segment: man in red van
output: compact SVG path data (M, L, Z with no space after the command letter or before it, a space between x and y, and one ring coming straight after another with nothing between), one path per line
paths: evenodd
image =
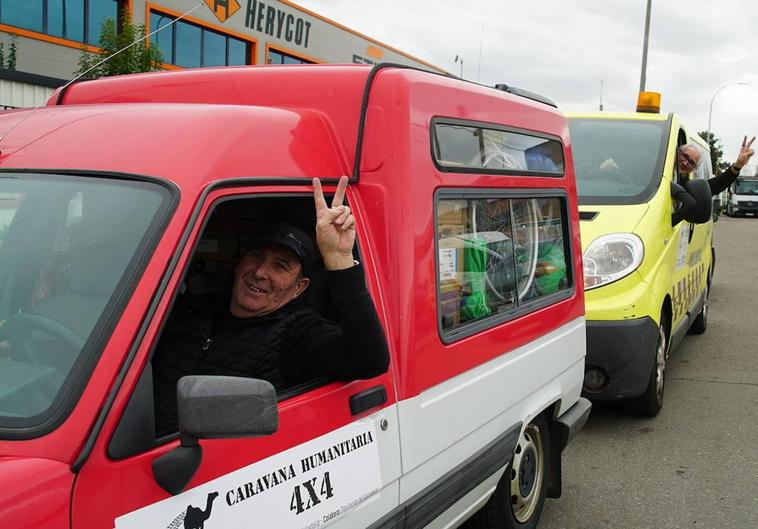
M230 299L222 305L214 304L171 317L154 356L156 422L158 435L169 434L177 430L176 383L182 376L193 374L244 376L268 380L279 390L317 377L329 377L343 380L372 378L387 371L389 356L385 337L366 286L362 266L353 259L355 236L355 220L349 208L342 203L347 185L347 177L341 177L332 205L327 206L318 178L313 180L316 211L316 240L326 271L326 277L341 325L326 319L305 304L301 295L309 287L314 255L311 239L295 226L279 223L257 230L253 235L250 249L236 268Z

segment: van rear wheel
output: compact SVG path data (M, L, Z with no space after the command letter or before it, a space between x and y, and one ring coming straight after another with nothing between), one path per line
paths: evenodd
M512 460L506 469L490 499L463 527L471 529L534 529L537 525L543 508L546 495L548 467L550 459L550 443L547 422L541 414L533 420L521 434Z
M705 333L707 326L708 307L709 303L710 284L707 280L705 288L703 304L699 313L693 322L688 333L697 335Z
M665 314L661 314L656 348L654 361L648 381L647 387L644 393L638 397L630 400L629 407L632 411L652 417L657 416L662 408L668 347L668 332L666 322Z

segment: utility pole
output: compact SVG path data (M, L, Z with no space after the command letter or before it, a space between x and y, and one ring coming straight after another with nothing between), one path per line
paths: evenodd
M481 64L483 44L484 32L484 22L483 20L480 36L480 44L478 61L477 70L477 83L479 82L480 78Z
M600 83L600 97L599 110L602 111L603 111L603 80L601 80Z
M647 0L647 4L645 26L642 61L639 92L644 92L646 83L646 74L647 56L650 24L651 6L652 0Z

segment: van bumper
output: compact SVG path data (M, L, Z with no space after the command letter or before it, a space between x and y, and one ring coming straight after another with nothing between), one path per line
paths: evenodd
M734 206L732 210L732 216L743 215L741 216L748 215L758 215L758 201L755 206L750 207L744 206Z
M583 427L589 417L592 405L588 399L584 398L579 398L577 402L568 410L562 415L556 419L557 432L558 436L558 446L560 453L564 450L576 433Z
M587 321L587 352L585 362L585 379L582 395L593 400L615 400L635 397L643 393L647 387L654 360L658 337L658 326L652 318L646 318L618 321ZM606 378L603 384L588 385L590 375L599 371Z

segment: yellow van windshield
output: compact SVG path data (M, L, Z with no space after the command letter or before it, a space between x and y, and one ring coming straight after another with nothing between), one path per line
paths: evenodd
M660 181L662 173L662 156L668 123L660 121L605 119L584 119L574 118L569 121L578 191L580 203L595 204L626 204L646 202Z

